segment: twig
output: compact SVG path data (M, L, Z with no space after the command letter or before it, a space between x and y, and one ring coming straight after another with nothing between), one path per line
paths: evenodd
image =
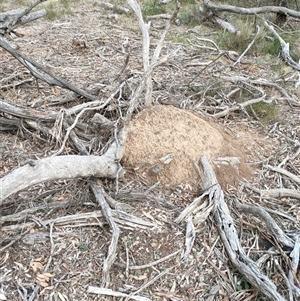
M53 254L54 256L54 251L55 245L53 239L53 228L54 224L52 223L50 223L50 229L49 233L50 241L51 246L50 255L44 270L46 272L48 270L52 260Z
M291 240L277 224L273 218L271 217L269 213L265 211L262 207L243 204L236 202L235 205L238 210L242 210L244 212L256 215L262 218L262 219L266 224L267 227L273 235L281 244L290 248L294 246L294 241Z
M289 295L289 301L293 301L293 293L292 288L291 286L288 278L285 274L282 268L278 262L278 261L275 257L274 262L274 263L277 268L280 272L286 283L288 289Z
M169 273L172 269L176 267L177 266L173 266L160 273L151 279L146 283L143 285L136 291L132 293L127 297L126 297L125 301L126 301L130 300L133 296L139 293L154 283L159 279L165 275L165 274Z
M0 216L0 225L1 223L10 222L15 222L24 220L27 216L34 213L38 211L42 211L46 209L59 208L64 208L69 205L70 202L68 201L62 201L58 202L55 202L40 206L37 206L23 210L20 212L10 215L8 215Z
M300 235L296 236L295 245L291 253L290 252L291 264L291 270L289 270L288 277L288 278L293 289L298 296L300 296L300 288L294 284L295 274L298 269L299 265L300 246ZM299 284L299 279L298 281L298 286Z
M185 251L183 255L182 256L183 260L188 261L189 255L192 250L194 244L196 233L195 228L193 222L192 216L189 216L187 220L186 230L185 245Z
M206 261L210 260L209 259L209 258L214 251L216 245L220 238L220 236L217 236L216 240L215 241L211 247L209 248L209 252L207 256L205 257L204 262L203 260L199 268L201 268L204 264L205 266Z
M137 98L142 92L142 87L146 84L145 103L145 107L151 105L152 99L152 80L150 76L152 71L154 67L158 65L167 59L167 57L163 58L160 62L158 60L163 44L166 35L172 22L175 20L178 13L180 7L179 2L176 2L176 9L172 16L167 24L165 31L163 32L154 52L153 56L150 63L150 39L149 35L150 21L146 24L143 19L142 13L139 4L134 0L127 0L128 5L132 8L137 18L142 35L143 39L143 57L144 75L139 87L137 88L135 97ZM131 110L128 110L129 114Z
M282 6L266 6L247 8L235 6L214 4L212 1L208 0L203 0L205 7L215 12L220 11L225 11L240 14L249 14L256 15L262 13L268 13L272 12L275 13L280 13L292 16L296 18L300 18L300 12L296 11L286 8Z
M88 293L102 295L112 296L116 297L129 298L136 301L151 301L151 299L145 297L139 296L131 296L127 294L115 291L114 291L110 289L99 287L89 286L87 292Z
M266 165L265 167L275 172L281 173L282 174L288 177L292 180L298 184L300 184L300 178L295 175L292 173L282 168L278 167L270 166L271 165Z
M255 192L259 194L261 198L278 198L289 197L293 198L300 199L300 193L295 190L291 189L284 188L272 189L265 190L256 188L248 184L245 184L245 186L251 189Z
M80 227L84 225L94 226L104 226L106 223L102 213L99 209L92 212L82 213L71 215L64 216L46 220L42 220L43 226L47 226L53 223L61 227ZM157 226L155 223L146 221L142 219L132 215L121 212L117 210L112 210L112 215L117 224L122 228L132 230L137 228L146 229L152 229ZM2 231L13 231L20 228L19 223L14 225L2 226ZM22 224L22 228L34 227L37 224L33 222L27 222ZM90 222L94 220L96 222Z
M6 102L0 96L0 111L17 117L35 120L46 121L54 121L57 117L57 113L52 112L48 112L46 113L42 111L37 110L30 108L22 108L14 106Z
M279 35L275 30L273 26L270 26L264 19L264 24L269 30L280 42L281 47L282 49L281 54L284 61L295 70L300 71L300 64L296 63L291 57L289 53L289 43L286 43Z
M108 223L110 227L112 230L112 235L111 242L109 246L108 253L103 263L103 280L102 284L105 288L106 287L108 286L110 281L109 277L109 273L110 269L114 262L116 255L117 248L120 231L112 215L112 211L108 204L107 203L102 192L103 189L101 185L98 180L98 187L96 187L96 185L91 186L91 188L101 208L103 215Z
M37 0L36 2L31 5L26 9L25 9L23 13L22 13L15 19L13 23L8 29L8 33L12 31L13 29L17 27L16 25L20 22L22 18L26 15L35 7L41 3L46 1L48 0Z
M181 252L181 250L177 250L177 251L155 261L144 265L136 266L128 266L129 270L136 270L145 269L153 266L168 260L176 255Z
M11 243L9 243L0 249L0 254L12 245L24 237L34 226L33 224L31 227L26 230L20 235L11 241L9 242ZM20 228L20 225L18 225L18 228Z
M79 118L87 111L92 110L98 110L102 109L108 105L112 100L118 91L125 85L125 81L119 85L119 86L107 99L106 101L99 105L99 100L93 103L98 104L98 106L96 107L86 106L84 103L85 107L78 114L78 107L75 111L75 108L72 109L72 112L68 111L66 112L67 114L68 115L72 113L77 112L77 115L72 125L68 126L63 142L59 150L52 155L52 156L56 156L62 153L65 147L65 145L71 132L74 128L78 122ZM116 159L121 160L123 152L124 144L124 138L121 138L122 132L119 135L118 139L122 140L123 144L119 145L119 144L118 140L115 140L116 148ZM119 166L117 174L118 175L120 171L120 166Z
M212 117L217 118L223 117L227 115L232 112L239 110L242 108L244 109L247 106L260 102L264 100L266 96L265 92L261 97L257 98L251 99L242 103L233 106L218 113L212 115Z
M249 50L252 46L256 40L258 36L258 35L260 32L260 28L257 24L256 29L256 33L252 41L251 42L240 56L233 65L234 66L239 63L240 63L240 62L242 58Z
M129 276L129 251L127 245L128 244L125 244L126 260L126 264L125 273L127 279Z
M135 14L137 18L141 32L142 32L143 42L143 61L144 73L146 73L149 68L150 64L149 56L150 42L149 31L150 25L150 21L146 24L143 19L142 13L139 4L134 0L127 0L128 5L131 7ZM145 104L145 106L149 106L151 103L152 99L152 81L150 77L147 77L146 82Z

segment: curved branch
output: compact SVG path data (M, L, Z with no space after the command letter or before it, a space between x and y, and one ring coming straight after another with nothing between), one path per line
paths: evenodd
M216 12L219 11L225 11L240 14L246 14L251 15L265 13L279 13L291 16L296 18L300 18L300 12L295 11L281 6L267 6L250 8L246 8L228 5L218 5L213 3L209 0L203 0L203 2L206 8Z
M204 155L200 159L203 169L204 188L207 188L209 195L214 203L214 218L217 224L220 236L229 257L232 263L245 278L258 290L266 296L269 300L286 301L286 299L278 292L274 283L265 275L259 270L255 262L250 258L246 254L240 243L235 225L227 205L224 198L224 194L216 180L215 174L208 160Z
M275 37L279 40L281 47L282 50L281 53L283 59L287 64L293 68L298 71L300 71L300 64L299 64L293 60L289 53L289 43L286 43L279 35L274 29L274 27L269 25L266 20L265 22L264 20L264 24Z

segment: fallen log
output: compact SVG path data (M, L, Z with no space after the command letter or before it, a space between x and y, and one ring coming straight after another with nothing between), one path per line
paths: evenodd
M26 9L16 9L8 11L9 12L0 13L0 35L3 35L11 33L12 31L18 27L35 20L44 16L48 13L45 9L43 9L33 12L31 12L32 9L41 3L46 1L48 0L37 0L36 2L31 5Z
M11 172L2 178L0 180L0 206L4 200L12 194L39 183L51 180L68 179L72 179L80 177L89 177L91 176L103 178L114 178L118 175L120 167L117 159L123 158L122 157L124 149L125 135L123 131L119 143L113 142L110 147L103 156L87 156L69 155L44 158L36 161L31 161L27 164Z
M300 12L295 11L287 8L283 6L267 6L248 8L241 7L229 5L225 5L215 4L209 0L203 0L203 1L205 8L214 12L219 12L224 11L239 14L253 15L265 13L271 13L282 14L290 16L297 18L300 18Z

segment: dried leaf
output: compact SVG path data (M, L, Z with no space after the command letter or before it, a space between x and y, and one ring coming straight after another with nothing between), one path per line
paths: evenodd
M147 279L149 277L147 275L143 275L137 276L132 275L132 278L136 280L140 280L139 281Z
M15 262L14 262L18 267L24 270L25 270L25 268L21 263Z
M37 279L37 283L44 288L48 286L48 283L47 283L43 281L38 281Z
M69 270L69 266L65 263L63 263L62 266L64 269Z
M186 248L185 252L182 257L185 261L187 261L189 257L189 255L193 247L195 238L195 228L193 223L192 216L189 216L188 220L187 218L186 238L185 243Z
M44 293L48 290L51 290L55 287L53 286L48 286L44 288L40 293L40 295L44 295L42 294Z
M34 261L33 265L32 263L32 268L34 272L37 272L39 270L43 270L44 268L44 266L39 262Z
M53 274L45 272L44 274L43 272L43 275L49 278L52 278L56 275L54 274Z

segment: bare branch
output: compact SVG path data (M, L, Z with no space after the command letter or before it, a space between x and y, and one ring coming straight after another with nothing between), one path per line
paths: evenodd
M17 169L0 179L1 194L0 197L0 205L9 196L21 190L42 182L50 180L69 179L73 178L94 176L97 177L102 177L115 178L119 167L115 160L115 154L117 151L116 143L113 143L105 155L101 156L80 156L72 155L46 158L31 162L31 164L27 164Z
M0 46L10 53L14 57L24 66L30 71L33 76L41 80L46 82L50 85L55 85L71 90L84 97L93 101L97 100L96 97L73 85L69 83L60 77L53 74L43 66L32 59L22 54L18 51L14 49L2 38L0 38Z
M271 300L286 301L286 299L279 294L275 285L270 279L259 270L255 262L250 259L245 253L243 248L241 247L235 226L228 207L224 199L224 194L219 184L216 184L216 176L206 157L202 156L200 160L203 167L204 188L208 188L209 194L209 198L212 198L214 205L214 216L219 232L222 241L225 247L227 253L232 263L247 280L259 291Z
M246 14L250 15L266 13L280 13L288 15L296 18L300 18L300 13L296 11L286 8L282 6L268 6L249 8L237 7L239 6L223 5L215 4L209 0L203 0L203 2L206 8L213 11L217 12L218 11L225 11L240 14Z
M300 64L296 63L291 57L289 53L289 43L286 43L279 35L274 29L274 27L269 25L265 20L264 23L264 24L275 37L280 41L281 49L282 49L281 54L284 61L295 70L300 71Z
M142 13L139 4L134 0L127 0L127 2L132 9L136 15L142 35L143 39L143 59L144 73L146 73L149 68L150 62L149 56L150 56L149 52L150 48L150 39L149 35L150 21L146 24L143 19ZM146 77L146 89L145 102L145 106L149 106L151 104L152 100L152 81L150 77Z

